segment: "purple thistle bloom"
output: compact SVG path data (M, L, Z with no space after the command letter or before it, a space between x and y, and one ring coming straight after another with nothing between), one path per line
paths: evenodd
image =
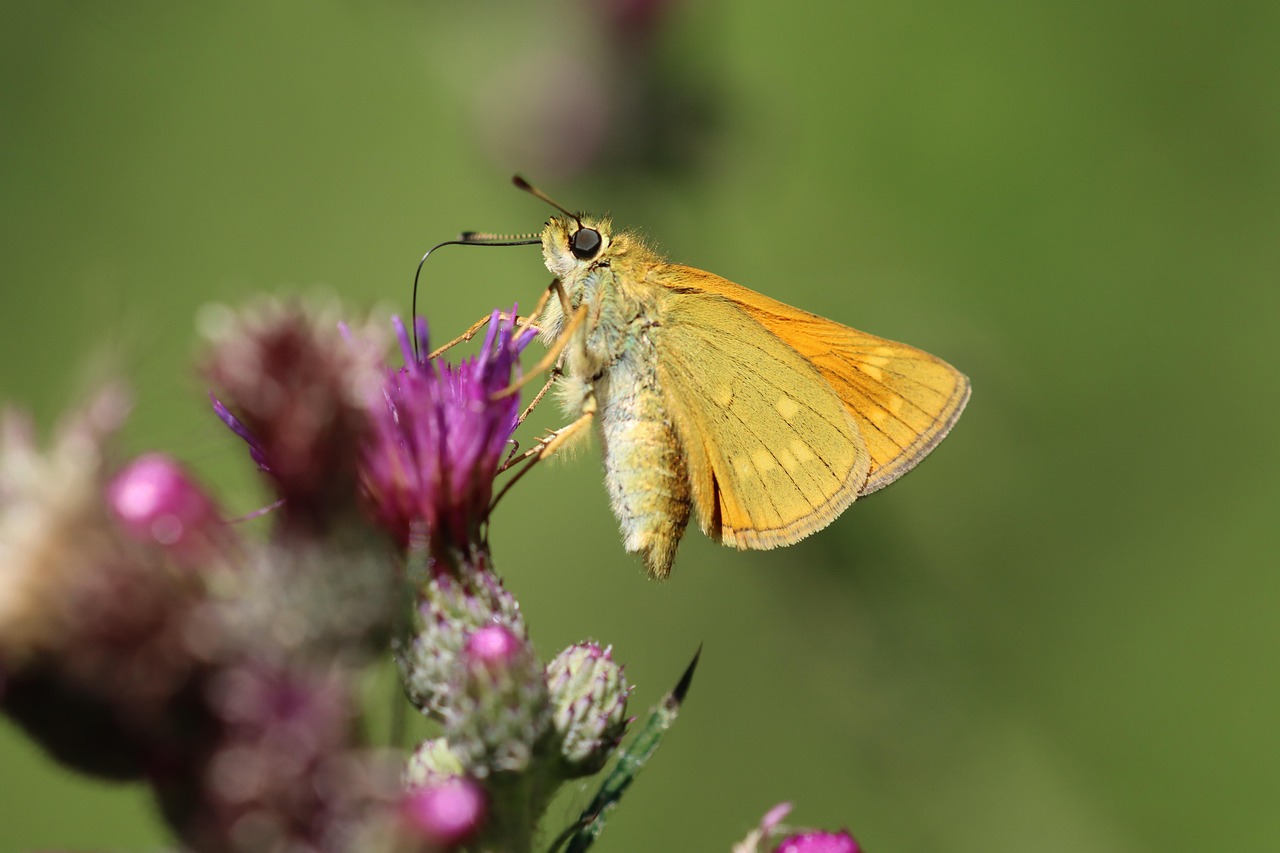
M480 354L455 366L415 356L404 324L395 322L406 366L387 371L380 403L371 407L371 429L363 460L362 479L370 506L377 520L402 543L408 543L412 531L421 525L427 533L433 557L464 551L479 542L478 532L492 502L493 484L509 440L517 425L519 399L516 393L496 400L493 396L511 384L520 353L537 333L531 329L517 334L512 320L504 319L495 310ZM418 320L419 337L425 340L425 322Z

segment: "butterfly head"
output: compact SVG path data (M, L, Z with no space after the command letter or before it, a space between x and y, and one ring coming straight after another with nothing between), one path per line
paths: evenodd
M610 222L606 219L595 219L587 216L573 217L556 216L549 220L542 233L543 254L547 268L562 281L572 279L590 269L607 263L613 237Z

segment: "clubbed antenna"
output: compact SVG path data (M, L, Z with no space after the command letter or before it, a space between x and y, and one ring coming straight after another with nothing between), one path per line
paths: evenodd
M513 176L513 182L515 186L531 194L560 211L577 222L579 229L583 227L581 220L578 214L573 213L552 199L542 191L532 185L518 174Z

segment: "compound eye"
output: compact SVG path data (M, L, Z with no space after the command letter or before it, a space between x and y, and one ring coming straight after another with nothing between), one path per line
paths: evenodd
M584 227L577 230L572 237L571 250L575 257L580 260L590 260L598 253L602 244L602 239L600 233L594 229Z

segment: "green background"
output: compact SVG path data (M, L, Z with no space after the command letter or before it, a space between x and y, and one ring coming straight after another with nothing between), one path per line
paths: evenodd
M464 229L535 231L550 211L507 183L518 169L569 206L609 212L687 262L805 308L937 352L973 377L974 397L952 436L914 475L852 509L827 531L782 552L732 553L691 532L669 583L653 584L620 546L594 448L524 479L493 519L495 559L521 601L542 656L586 636L614 644L643 709L671 686L699 642L706 650L684 715L610 824L600 850L726 850L775 802L793 800L795 824L851 828L871 851L1271 851L1280 847L1280 668L1276 434L1280 313L1280 6L1273 2L1032 4L687 2L666 8L646 45L601 32L598 4L277 2L246 4L94 3L5 3L0 38L0 397L31 407L45 427L114 363L137 382L129 449L164 448L196 466L234 513L260 504L244 453L209 413L192 365L199 307L264 292L328 290L359 307L385 302L406 313L410 275L423 249ZM165 843L142 790L93 784L62 771L0 721L0 851L59 846L144 850ZM429 263L424 310L443 335L499 305L531 304L548 280L535 249L443 251ZM584 784L558 803L553 817L566 820L589 794Z

